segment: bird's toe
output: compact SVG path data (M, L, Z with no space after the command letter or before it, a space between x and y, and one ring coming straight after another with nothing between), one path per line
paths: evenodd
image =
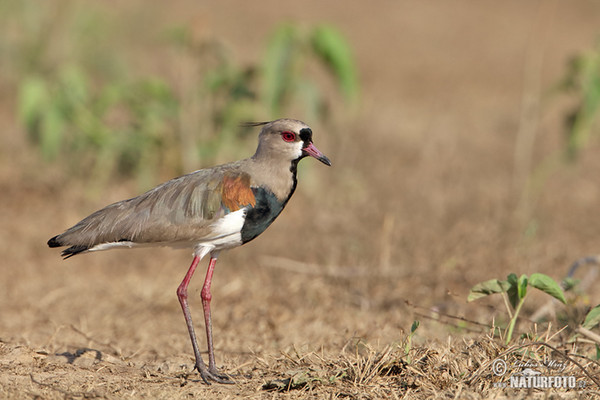
M231 377L224 373L219 372L216 368L212 368L211 370L209 367L208 372L210 374L210 378L216 382L223 384L232 384L236 383L231 379Z
M227 374L221 373L215 368L207 368L204 364L200 367L196 366L196 368L199 372L201 377L204 382L209 385L213 382L224 384L233 384L235 383Z

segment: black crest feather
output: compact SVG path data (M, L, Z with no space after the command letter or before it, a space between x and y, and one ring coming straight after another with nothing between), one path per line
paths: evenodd
M244 122L239 125L242 127L252 127L263 126L273 121L266 121L264 122Z

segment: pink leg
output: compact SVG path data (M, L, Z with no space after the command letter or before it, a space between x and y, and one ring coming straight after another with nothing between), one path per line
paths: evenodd
M205 383L210 384L210 380L222 383L234 383L225 375L219 374L214 363L214 351L212 343L212 331L210 315L210 298L207 305L205 303L205 288L210 297L210 284L216 260L216 254L215 257L211 257L209 268L202 292L202 296L205 313L205 318L209 352L209 368L207 368L202 359L199 349L194 329L187 299L187 288L192 277L200 260L200 256L195 256L183 280L177 290L177 295L183 311L191 340L195 356L195 368L199 371L201 376Z

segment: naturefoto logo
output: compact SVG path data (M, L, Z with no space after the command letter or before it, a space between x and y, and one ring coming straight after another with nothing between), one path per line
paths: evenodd
M586 381L571 375L560 374L565 371L566 363L553 360L542 362L532 360L526 361L516 361L510 365L503 358L497 358L492 363L492 371L494 375L505 379L499 382L494 382L494 387L521 389L527 389L531 388L538 389L581 389L586 387ZM509 368L511 373L509 375Z

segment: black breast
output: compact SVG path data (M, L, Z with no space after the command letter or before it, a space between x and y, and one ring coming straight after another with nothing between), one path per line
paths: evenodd
M243 227L242 226L241 234L242 242L247 243L262 233L275 219L281 212L288 201L281 203L272 192L264 188L260 187L252 189L255 197L256 202L254 207L248 209Z
M263 187L252 188L256 201L255 206L248 209L243 227L241 231L241 238L243 244L252 240L265 231L281 212L295 191L297 184L297 166L299 161L304 155L299 158L292 161L290 168L290 172L292 172L292 186L289 194L284 201L278 200L274 193Z

